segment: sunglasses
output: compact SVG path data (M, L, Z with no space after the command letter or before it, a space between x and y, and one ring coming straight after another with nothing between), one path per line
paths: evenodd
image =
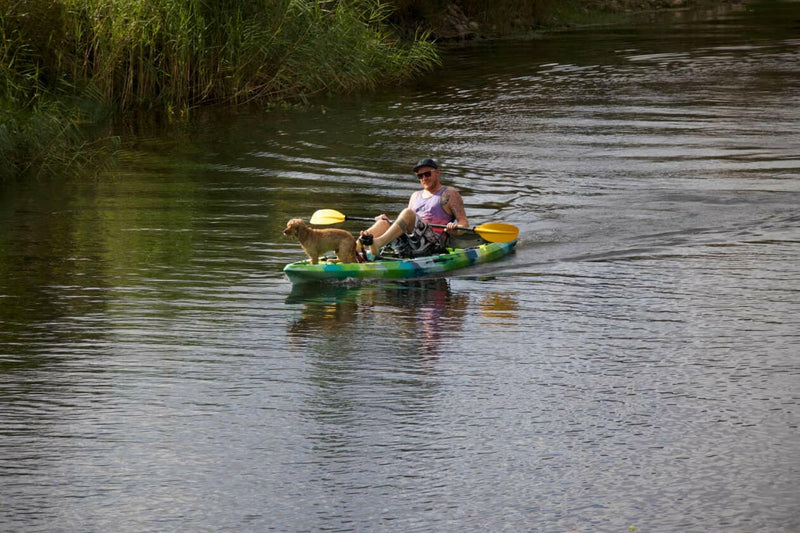
M425 172L424 172L416 174L417 178L420 179L427 178L431 176L432 175L432 171L427 171Z

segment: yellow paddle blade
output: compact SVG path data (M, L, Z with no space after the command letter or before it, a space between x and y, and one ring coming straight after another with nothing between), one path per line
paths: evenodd
M314 212L309 222L314 225L329 225L343 222L346 220L346 216L340 212L332 209L321 209Z
M498 222L491 222L475 227L472 230L486 240L492 242L504 243L513 241L519 236L519 229L515 226L510 224Z

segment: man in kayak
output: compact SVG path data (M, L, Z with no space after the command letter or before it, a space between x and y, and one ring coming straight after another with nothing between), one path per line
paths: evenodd
M371 252L376 256L384 245L391 243L392 247L402 256L411 257L428 255L443 252L448 234L457 235L457 226L468 227L468 221L461 195L454 187L441 185L439 165L432 159L426 158L421 160L413 167L413 171L422 186L422 190L414 192L410 198L408 206L398 216L394 223L384 214L378 216L371 227L361 232L362 237L372 235ZM445 228L431 227L431 224L447 226Z

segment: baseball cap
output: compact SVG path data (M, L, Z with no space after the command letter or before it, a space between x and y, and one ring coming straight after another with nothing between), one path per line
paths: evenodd
M439 168L438 164L433 159L429 158L423 158L412 168L415 173L419 168L424 167L429 167L435 169Z

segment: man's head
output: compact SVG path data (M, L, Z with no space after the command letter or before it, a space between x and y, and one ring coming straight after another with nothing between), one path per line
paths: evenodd
M432 181L437 181L439 176L439 167L435 160L428 158L423 158L413 168L413 172L421 182L423 186L429 185Z
M416 173L419 169L423 167L427 167L431 169L438 169L439 167L435 160L428 158L423 158L413 167L413 171Z

